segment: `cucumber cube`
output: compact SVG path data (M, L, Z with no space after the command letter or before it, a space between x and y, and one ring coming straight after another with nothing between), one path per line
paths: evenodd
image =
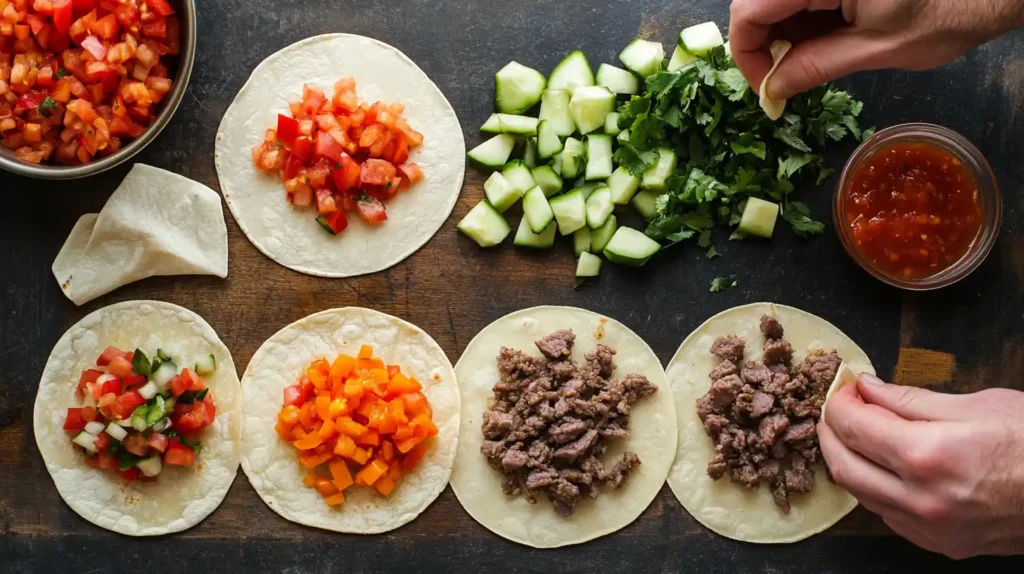
M780 209L778 204L752 197L747 200L738 228L743 234L771 239L774 229Z
M658 148L659 158L657 163L645 172L642 180L641 187L646 190L663 191L666 189L667 178L672 175L676 168L678 159L676 153L670 149L666 148Z
M477 204L459 223L457 227L460 231L472 239L482 247L488 247L500 244L511 231L510 227L504 217L485 200Z
M641 232L627 227L620 227L605 248L603 252L606 258L613 263L638 267L644 264L662 248L658 243Z
M528 222L532 232L541 234L554 219L554 215L548 201L540 187L535 187L524 195L523 205L524 217Z
M564 146L560 138L555 125L551 120L542 120L538 127L538 156L542 159L548 159L562 151Z
M602 261L599 257L588 252L580 253L576 271L576 277L586 278L598 276L602 265Z
M632 174L626 167L620 165L611 175L607 181L607 183L611 190L611 194L613 203L619 205L625 205L631 200L639 188L640 184L640 179Z
M692 64L698 57L685 51L682 47L677 45L675 48L667 69L668 71L673 72L681 69Z
M663 193L650 190L643 190L635 194L631 202L632 206L636 209L643 219L648 220L652 219L657 214L656 205L656 200Z
M545 77L539 72L512 61L495 75L496 92L496 105L499 112L510 114L521 114L533 106L539 101L547 83Z
M556 224L552 221L548 225L541 233L535 234L532 230L526 217L522 217L514 239L515 246L526 247L536 249L548 249L553 246L555 238Z
M619 125L620 114L617 112L613 112L606 115L604 130L605 134L616 136L623 132Z
M585 252L590 252L592 243L590 228L584 227L573 233L573 238L574 254L578 257Z
M599 86L581 87L574 92L570 102L570 110L576 126L579 132L584 135L603 127L607 114L615 111L615 95L606 88Z
M583 142L571 137L566 139L562 153L561 151L562 160L561 177L564 179L574 179L583 173L585 169L585 161L583 158Z
M503 213L523 196L523 192L513 185L499 172L494 172L484 184L484 189L487 200L498 212Z
M479 130L486 133L499 133L523 136L536 136L539 120L535 118L524 116L498 113L491 115L485 124Z
M535 182L543 191L546 197L550 197L560 192L563 188L563 181L550 166L537 166L532 171L532 175Z
M564 58L555 68L552 72L548 84L550 90L568 90L571 94L581 87L594 86L594 75L585 54L581 51L574 51Z
M638 39L629 44L620 54L619 58L628 69L642 78L646 78L661 71L661 67L665 57L665 50L661 43Z
M585 174L586 181L603 180L608 178L612 173L613 166L612 161L612 138L608 135L601 135L591 134L587 139L587 166Z
M610 241L618 228L616 216L613 214L608 217L603 226L597 229L590 231L590 239L591 247L590 251L594 253L602 253L604 249Z
M476 147L467 154L468 157L484 166L494 168L500 168L507 162L513 150L515 143L515 139L512 135L506 134L500 134L483 143Z
M536 138L527 138L525 142L524 152L522 161L528 168L532 168L536 167L538 159L538 155L537 142Z
M725 42L720 30L715 22L706 22L685 29L681 31L679 39L679 45L687 52L696 56L705 56L714 48L718 46L722 46Z
M584 195L580 190L576 189L564 195L556 197L550 200L550 207L558 224L560 234L566 236L580 229L586 225L586 207Z
M619 94L632 95L640 92L640 83L638 78L630 72L607 64L603 64L598 68L597 79L597 84L607 88L614 93Z
M571 94L568 90L557 90L549 89L543 93L539 115L539 121L547 121L551 123L551 127L557 136L566 137L572 135L577 129L570 110Z
M602 227L612 213L614 206L611 199L611 192L609 187L604 186L595 190L586 200L586 206L587 226L591 229L596 229Z
M522 160L514 160L505 165L502 174L507 181L522 195L537 185L533 180L531 171Z

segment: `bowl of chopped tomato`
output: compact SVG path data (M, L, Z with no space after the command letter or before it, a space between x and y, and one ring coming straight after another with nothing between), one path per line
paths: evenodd
M838 234L847 251L856 262L873 276L895 287L917 291L938 289L960 281L980 266L995 245L1001 223L1002 201L996 178L982 153L964 137L942 126L916 123L895 126L879 132L864 142L847 163L833 205L834 220Z
M168 123L183 98L191 74L195 53L195 0L0 0L0 168L17 174L44 179L73 179L101 173L131 158L152 141Z

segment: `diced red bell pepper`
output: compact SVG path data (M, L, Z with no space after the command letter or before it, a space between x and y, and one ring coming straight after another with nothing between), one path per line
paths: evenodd
M68 408L66 418L63 427L64 431L80 431L84 429L88 421L85 420L83 416L83 408Z
M122 383L121 379L114 377L116 378L111 378L104 382L100 390L101 395L103 394L112 393L116 395L121 394L122 388Z
M292 153L295 157L304 162L308 161L312 156L313 141L308 137L300 137L295 139L295 142L292 149Z
M53 16L53 21L56 29L59 34L63 35L67 34L71 25L73 16L73 4L72 0L52 0Z
M129 391L118 397L110 407L112 413L115 417L123 419L128 418L136 408L146 402L144 398L136 391Z
M116 357L122 357L127 358L130 353L109 345L99 357L96 362L97 366L105 366L109 365L112 359Z
M172 394L175 398L179 397L188 390L188 381L181 375L177 375L168 382L168 387Z
M122 356L118 357L114 357L108 365L108 372L116 377L122 378L131 377L134 373L132 363L125 357Z
M100 370L89 369L82 372L78 385L76 389L76 393L79 397L83 397L86 390L86 384L93 383L103 374Z
M299 133L299 124L297 120L283 114L279 114L276 134L278 140L289 146L293 145Z
M123 378L121 382L125 390L136 388L145 385L147 381L147 376L135 374L128 377Z

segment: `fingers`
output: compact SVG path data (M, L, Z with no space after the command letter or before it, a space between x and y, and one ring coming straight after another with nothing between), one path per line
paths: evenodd
M905 485L898 476L879 466L845 446L827 422L818 425L819 439L823 456L835 481L849 491L871 511L881 514L889 514L886 509L897 509L901 507L900 501L907 498L908 493Z
M969 400L965 397L932 392L923 389L886 384L876 377L867 373L862 373L858 378L857 387L864 402L886 409L906 420L919 421L964 421L969 411L964 404Z
M904 474L906 454L913 450L916 443L917 429L909 422L881 407L866 403L858 397L856 387L850 385L839 389L829 401L825 421L845 446L881 466L900 475Z
M794 46L785 59L780 64L767 86L767 90L771 97L777 99L788 99L800 93L855 72L886 67L884 56L889 51L889 42L883 38L872 36L851 28L842 28L826 35L808 40Z

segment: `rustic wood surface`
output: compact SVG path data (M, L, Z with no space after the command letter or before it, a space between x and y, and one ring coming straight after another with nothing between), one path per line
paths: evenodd
M37 382L49 352L64 331L88 312L118 301L155 298L183 305L206 317L229 347L240 373L260 344L282 326L321 309L351 305L370 307L405 318L430 332L455 362L473 335L494 319L517 309L542 304L576 305L610 315L640 333L666 363L684 336L709 316L734 305L765 300L798 306L833 321L869 351L882 375L899 382L955 392L999 386L1023 389L1024 227L1021 194L1024 121L1024 34L1016 33L935 72L863 74L842 83L865 100L865 120L881 127L909 121L929 121L950 126L976 143L989 158L1003 188L1006 209L1000 241L986 263L964 283L932 294L907 294L883 286L852 264L831 229L822 237L803 243L784 230L771 244L717 241L724 256L709 263L694 246L676 247L641 270L609 269L597 284L574 293L572 251L564 244L550 253L532 254L506 247L484 252L456 232L455 224L481 196L482 172L470 169L456 212L425 249L386 272L351 280L328 280L296 274L266 259L249 243L225 209L230 241L230 273L227 279L184 277L146 279L79 308L63 297L49 267L78 216L99 210L129 167L81 182L47 183L0 174L4 205L0 215L0 571L120 571L142 567L158 572L237 568L262 571L503 571L879 572L899 569L1023 571L1020 559L980 559L957 564L918 549L892 535L878 519L860 508L827 533L791 546L761 547L733 542L708 532L685 513L666 487L636 523L596 542L557 551L535 551L500 539L479 526L463 510L449 488L419 519L391 534L365 537L337 535L288 523L264 506L241 472L222 506L200 525L184 533L150 540L129 539L100 529L79 518L60 500L33 441L31 418ZM727 21L727 2L491 0L383 2L379 0L272 2L264 0L201 1L199 55L188 95L168 129L137 160L177 172L219 190L213 162L214 133L222 115L254 66L274 51L311 35L341 31L376 37L403 50L434 79L459 113L469 147L481 141L476 129L492 110L492 74L510 59L547 71L569 50L583 48L594 63L614 60L620 48L637 35L670 43L680 28L706 20ZM801 191L821 219L828 218L833 183ZM736 273L740 286L720 295L707 292L712 277ZM840 146L829 158L838 167L852 149Z

